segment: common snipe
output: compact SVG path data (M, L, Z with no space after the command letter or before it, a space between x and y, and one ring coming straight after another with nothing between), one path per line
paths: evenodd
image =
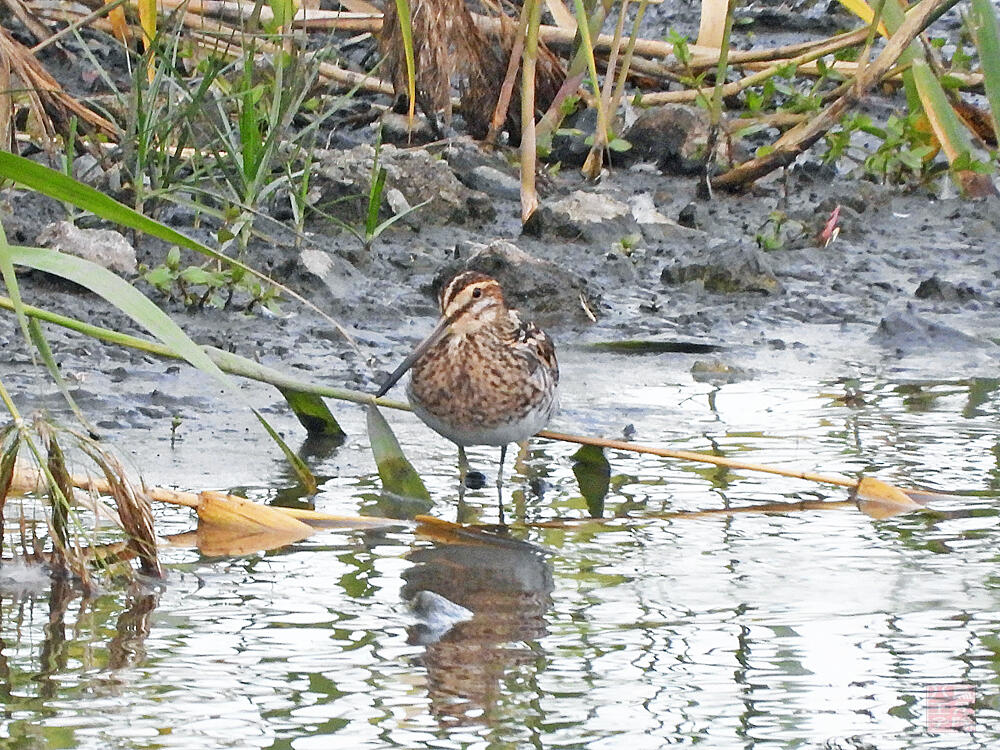
M523 441L545 427L557 406L558 367L551 338L531 322L523 322L515 311L508 308L498 281L474 270L456 274L441 290L439 298L441 317L434 329L397 368L382 386L377 396L382 396L412 367L407 393L412 409L423 422L459 447L460 498L463 494L468 465L464 447L472 445L501 446L500 467L497 479L498 494L502 489L503 464L508 443Z

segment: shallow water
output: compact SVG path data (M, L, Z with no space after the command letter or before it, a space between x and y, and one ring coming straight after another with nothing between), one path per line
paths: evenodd
M0 733L9 747L236 748L526 747L658 748L671 743L719 748L911 748L995 747L1000 738L1000 598L998 504L1000 497L1000 396L996 380L917 380L856 368L760 368L753 379L717 386L694 382L687 373L694 358L680 355L620 356L569 350L561 354L565 387L557 429L618 437L631 422L637 442L700 450L807 470L869 474L903 485L961 492L961 496L932 501L930 510L875 521L852 506L765 513L739 511L758 503L846 500L846 492L797 480L609 452L612 476L602 524L591 523L572 471L573 446L536 440L505 486L508 517L534 524L514 531L517 542L491 546L438 542L405 528L383 532L327 531L279 550L218 558L184 546L164 550L170 578L159 588L109 593L84 602L75 591L30 580L0 588L0 670L5 708ZM170 448L167 428L121 436L151 481L204 488L239 483L255 499L275 499L290 480L266 441L227 414L216 453L203 430ZM316 472L327 477L315 507L332 512L384 511L359 409L337 411L352 437L336 451L307 447ZM454 519L454 449L407 415L386 414L436 500L434 515ZM453 626L417 615L406 602L419 591L434 591L474 613ZM496 451L480 449L469 455L488 477L487 489L468 493L469 516L494 521ZM194 526L186 510L157 509L157 523L166 535ZM293 440L301 432L276 408L274 418ZM582 519L574 525L541 525L558 517ZM730 508L732 514L677 513Z

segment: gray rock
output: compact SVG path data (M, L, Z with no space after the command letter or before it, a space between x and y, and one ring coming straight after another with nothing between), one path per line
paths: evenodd
M463 270L476 270L496 278L503 288L508 304L524 312L525 316L542 326L576 324L587 325L594 322L601 298L589 288L586 279L566 267L532 256L508 241L497 240L488 244L464 243L455 248L457 258L440 269L433 282L434 293L456 273Z
M597 116L595 108L586 107L566 118L563 124L553 136L549 160L559 162L564 165L575 166L582 166L590 152L592 146L586 142L589 136L595 132L597 127ZM621 156L624 161L628 161L627 155L614 154L617 161Z
M492 201L486 196L463 185L446 162L423 150L400 150L391 145L382 145L379 164L387 170L386 191L383 196L383 219L392 215L385 198L392 189L398 190L409 205L414 206L425 201L431 201L415 211L416 218L419 222L468 224L492 219ZM370 146L361 145L345 151L316 151L319 164L315 181L323 196L326 210L349 222L361 222L366 212L375 150Z
M635 196L628 201L633 217L638 224L646 240L651 241L703 239L706 234L698 230L685 227L660 213L655 207L652 196L646 192Z
M98 188L105 186L107 182L107 176L99 161L91 154L85 153L75 159L72 167L73 177L77 180L93 187Z
M962 282L957 283L941 279L935 275L920 283L914 293L916 298L948 302L964 302L981 296L980 292L966 283Z
M524 226L525 233L537 236L553 235L607 246L641 231L629 205L597 192L579 190L560 200L543 203Z
M516 177L486 165L481 165L474 168L464 176L460 176L464 184L471 188L495 197L513 200L518 200L520 196L520 182Z
M320 279L333 298L338 300L351 299L355 296L358 282L358 273L352 265L338 255L334 255L315 248L307 247L300 252L299 263L304 271Z
M43 228L36 239L37 244L86 259L116 273L127 276L134 275L138 269L135 248L118 232L105 229L81 229L66 220L50 224Z
M973 349L985 349L998 350L997 346L991 342L977 338L951 326L932 321L908 309L889 311L882 319L872 337L873 342L887 348L891 348L903 353L930 351L965 351Z
M680 104L670 104L646 109L625 132L623 137L633 146L627 154L630 158L655 162L664 173L685 175L699 172L703 167L706 157L709 123L707 111L699 108ZM724 125L720 130L714 157L720 168L727 168L732 164L744 160L748 155L746 147L730 137Z
M383 143L398 145L404 147L409 147L427 144L437 139L425 117L417 115L411 122L407 114L401 114L388 110L380 117Z
M691 258L681 259L663 269L660 280L665 284L678 284L699 280L707 291L723 293L751 292L772 295L782 292L782 286L775 275L765 254L757 248L724 244L710 247Z

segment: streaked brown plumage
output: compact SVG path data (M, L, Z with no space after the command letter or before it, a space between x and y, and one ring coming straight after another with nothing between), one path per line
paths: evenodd
M464 447L470 445L492 445L502 447L498 488L502 479L502 469L507 443L523 441L546 426L557 406L558 367L551 339L533 323L522 321L516 312L507 307L498 281L475 271L464 271L454 277L442 288L439 299L442 317L429 336L402 363L381 388L378 395L384 395L409 369L413 369L407 391L414 412L430 427L459 446L460 471L463 481L466 468Z

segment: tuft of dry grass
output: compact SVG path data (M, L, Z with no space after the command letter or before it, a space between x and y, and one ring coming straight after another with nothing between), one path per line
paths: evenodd
M43 142L51 143L56 135L66 137L72 135L71 121L76 118L82 130L110 138L115 137L117 130L110 122L66 93L30 50L19 42L4 28L0 26L0 85L5 95L0 99L0 119L7 125L0 125L0 148L8 149L13 139L12 129L5 134L2 129L22 120L27 123L26 131L35 131Z
M436 127L436 117L440 114L446 124L450 123L453 109L452 86L457 87L460 95L459 110L465 119L469 133L477 138L485 137L508 71L508 63L513 53L520 58L518 24L497 5L488 9L499 24L499 34L488 35L464 0L415 0L410 5L415 71L416 103ZM380 47L385 56L387 68L397 94L407 90L407 76L402 33L395 3L386 2L380 37ZM543 113L555 96L565 76L562 62L547 48L540 44L536 88L536 108ZM506 114L506 126L515 142L520 138L520 108L515 98Z
M116 576L133 577L135 570L128 561L138 559L138 572L151 577L163 577L159 560L150 502L143 489L135 486L116 457L89 437L59 426L40 414L29 423L17 421L0 430L0 528L6 533L5 520L11 520L8 505L14 487L25 490L18 527L20 550L10 549L7 560L19 556L27 561L47 565L53 577L77 580L87 592L95 588L94 571L113 571ZM89 459L105 477L107 493L115 500L117 512L108 507L93 493L79 493L73 489L77 481L69 470L64 444L70 446L71 454ZM102 543L96 537L108 534L100 523L112 520L124 534L125 539ZM48 532L46 537L38 537L36 525L27 519L43 515ZM18 455L29 453L39 470L34 472L18 462ZM81 506L93 512L93 526L86 525L78 510ZM24 474L33 475L39 480L24 487Z

